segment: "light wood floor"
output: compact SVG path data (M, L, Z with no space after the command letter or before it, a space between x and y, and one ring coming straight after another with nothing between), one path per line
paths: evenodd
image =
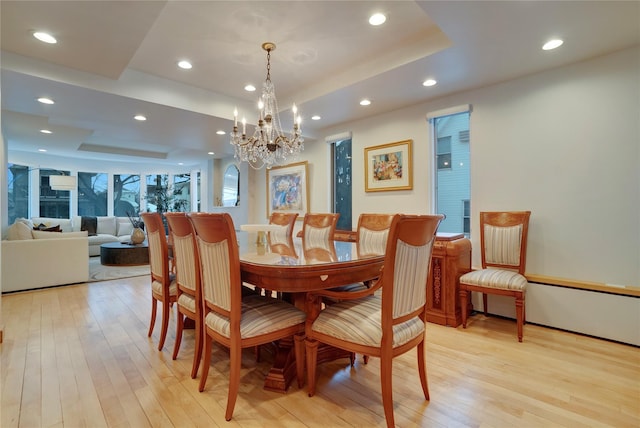
M2 317L5 325L1 373L1 427L90 427L203 426L369 427L385 425L380 396L378 359L364 365L360 356L352 369L345 360L320 366L317 393L312 399L294 384L285 395L262 390L262 381L272 362L269 352L263 352L263 361L256 364L252 350L245 351L240 393L232 422L224 422L227 387L228 355L224 348L215 348L206 390L199 394L196 381L189 378L193 343L193 331L186 332L179 358L172 362L170 353L174 342L175 318L171 322L170 335L162 352L156 350L159 325L150 340L146 336L151 306L148 277L139 277L2 296ZM423 401L417 373L415 350L394 361L394 395L396 422L399 426L450 427L578 427L591 426L640 427L640 352L638 348L526 324L523 344L517 342L515 322L478 315L473 317L467 330L428 324L427 363L431 402Z

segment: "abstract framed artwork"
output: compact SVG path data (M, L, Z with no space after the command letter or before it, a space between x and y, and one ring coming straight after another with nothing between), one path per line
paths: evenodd
M308 163L306 161L279 167L273 167L267 170L267 218L275 211L297 213L299 214L298 220L301 220L309 210L308 187L307 174L308 176Z
M412 140L406 140L397 142L365 148L365 192L401 190L408 190L412 189Z

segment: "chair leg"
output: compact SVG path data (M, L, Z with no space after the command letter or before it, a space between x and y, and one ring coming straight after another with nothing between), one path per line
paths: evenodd
M197 375L200 363L202 357L203 345L202 335L203 333L202 329L201 320L197 319L195 321L195 345L194 356L192 365L191 378L194 379L198 376Z
M305 336L303 332L298 334L294 335L294 349L296 361L296 374L298 383L298 387L301 389L304 385L304 376L305 354Z
M241 347L232 345L230 348L230 364L229 385L227 405L225 415L226 421L230 421L232 417L238 393L240 381L241 361Z
M170 309L168 299L161 302L163 307L162 320L162 326L160 340L158 347L158 350L161 351L163 347L165 342L168 329L169 319L169 313Z
M428 387L427 375L425 359L425 342L424 340L417 346L418 362L418 368L420 380L424 395L426 400L430 399Z
M369 356L367 355L363 355L363 360L364 364L368 364L369 360Z
M517 324L518 342L522 342L523 335L524 313L524 297L525 296L521 295L516 298L516 312Z
M182 337L184 326L184 315L178 310L177 316L176 329L176 335L173 352L172 359L176 361L181 344Z
M488 303L487 294L485 293L483 293L483 305L484 315L487 316L488 316Z
M307 374L308 392L308 396L311 397L315 394L316 376L317 357L318 345L318 341L311 339L306 339L306 356Z
M387 427L395 427L394 418L392 387L392 360L391 355L386 355L384 352L380 359L380 370L382 398Z
M462 322L463 328L466 328L467 322L467 318L468 314L467 309L469 294L470 293L466 290L462 290L462 288L459 292L461 311Z
M203 329L204 341L204 347L203 370L201 379L199 385L199 392L203 391L205 386L208 374L211 359L212 345L212 339Z
M152 305L151 316L150 325L148 333L148 337L151 337L152 335L155 324L157 312L157 300L156 298L152 296Z

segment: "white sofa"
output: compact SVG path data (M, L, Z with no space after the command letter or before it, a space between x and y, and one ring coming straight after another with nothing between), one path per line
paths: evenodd
M32 231L32 239L2 240L1 245L1 286L2 292L6 292L33 289L66 284L85 282L89 279L88 248L88 241L87 232L71 232L63 233Z
M97 216L97 224L96 235L92 236L88 236L88 256L96 256L100 255L100 248L101 244L112 242L126 242L130 240L130 236L133 230L133 227L128 217L102 216ZM30 218L34 225L44 224L46 226L53 226L60 225L63 233L70 232L77 232L81 231L82 221L82 216L75 216L70 219L62 219L42 217L36 217Z
M97 216L97 235L88 237L89 251L89 256L96 256L100 255L100 246L105 243L112 242L128 242L133 231L133 227L128 217L102 216ZM71 219L72 231L81 231L81 216L76 216Z

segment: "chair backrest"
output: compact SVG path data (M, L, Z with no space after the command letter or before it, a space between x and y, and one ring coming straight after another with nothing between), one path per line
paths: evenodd
M303 239L306 243L307 248L320 247L327 248L327 242L333 240L337 222L340 215L339 213L307 213L304 218L303 223L303 228L302 232Z
M444 215L408 215L396 214L393 219L390 229L386 248L384 268L382 274L382 322L383 334L392 335L392 325L420 316L422 321L426 321L427 285L427 280L430 268L432 251L438 226Z
M292 235L295 223L299 213L293 213L273 212L269 219L269 224L281 226L281 230L275 231L270 231L268 234L268 241L270 245L283 244L289 244L292 239Z
M239 322L234 324L234 319L240 320L241 285L239 250L233 220L228 213L190 213L189 217L194 225L198 244L202 290L204 306L204 317L211 310L231 319L231 327L236 329L239 336Z
M166 284L167 290L170 283L169 274L169 263L167 238L165 234L165 230L161 214L156 212L154 213L141 213L147 234L147 240L149 248L149 260L152 279L160 281Z
M185 212L171 212L165 214L172 239L174 261L176 268L176 281L180 290L188 293L196 297L199 302L200 296L200 283L199 256L196 238L196 233L192 223Z
M525 270L528 227L531 211L513 211L509 212L480 212L481 255L483 268L492 267L515 270L524 275Z
M385 253L389 230L394 216L393 214L361 214L359 217L356 236L356 245L358 256L371 255L381 255Z

